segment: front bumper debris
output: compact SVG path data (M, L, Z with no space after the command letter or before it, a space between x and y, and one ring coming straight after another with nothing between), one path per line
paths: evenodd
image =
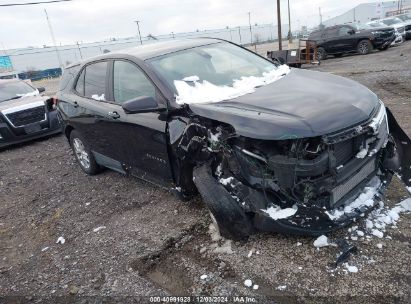
M246 227L250 222L256 230L289 234L318 236L337 230L350 224L372 210L381 201L394 174L398 175L407 186L411 186L411 141L398 124L390 110L381 105L375 115L366 125L358 128L355 132L349 130L335 136L326 138L332 145L337 144L342 136L345 138L361 136L365 136L365 132L372 133L372 138L365 137L364 142L367 152L362 156L356 156L328 177L329 163L334 160L331 153L327 158L321 156L309 161L302 161L284 157L270 157L266 159L257 155L252 155L266 164L269 169L281 174L282 178L275 181L265 179L259 180L252 176L246 176L245 164L239 164L240 176L221 175L221 161L216 170L204 169L213 167L212 162L203 163L194 170L194 183L208 206L221 206L222 202L227 206L234 208L237 215L234 220L242 219L247 222ZM330 193L330 199L317 203L310 201L294 199L297 197L273 195L277 190L280 195L282 189L293 182L297 175L302 176L324 176L323 180L333 180L337 182L335 187L326 191ZM228 163L233 162L233 153L224 159L229 168L228 172L234 172ZM217 188L218 195L209 195ZM203 184L206 179L208 185ZM239 153L237 148L234 153ZM232 220L227 218L227 223ZM250 151L244 150L250 155Z

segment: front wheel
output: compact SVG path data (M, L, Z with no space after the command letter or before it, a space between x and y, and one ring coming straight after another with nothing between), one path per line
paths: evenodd
M364 55L369 54L372 50L372 45L370 41L367 40L363 40L359 42L357 46L357 50L359 54Z
M100 168L96 162L93 155L89 149L88 149L86 144L84 140L80 134L75 130L73 130L70 135L70 144L71 146L77 161L83 171L89 175L94 175L100 172Z
M327 58L327 54L325 49L322 47L318 47L317 50L317 60L322 61L320 60L325 60Z

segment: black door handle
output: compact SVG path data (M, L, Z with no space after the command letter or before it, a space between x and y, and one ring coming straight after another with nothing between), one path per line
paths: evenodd
M119 116L118 112L114 111L112 112L108 112L108 114L111 118L116 119L120 118L120 114Z
M78 102L75 101L73 104L74 108L78 108L79 106Z

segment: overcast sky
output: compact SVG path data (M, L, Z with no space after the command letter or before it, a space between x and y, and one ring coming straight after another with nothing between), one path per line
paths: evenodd
M52 44L44 11L46 7L52 23L57 43L72 44L78 41L91 42L104 40L113 37L128 37L137 35L137 27L133 20L140 20L142 36L150 34L154 35L210 29L248 25L248 17L247 12L251 12L252 24L276 23L276 0L126 0L75 0L71 2L28 6L0 7L1 24L0 29L0 47L11 48L48 45ZM321 7L324 19L338 15L365 1L359 0L290 0L293 30L297 28L298 24L312 26L319 24L318 8ZM287 16L287 0L282 0L282 17L283 23L288 23ZM32 2L27 0L0 0L0 4Z

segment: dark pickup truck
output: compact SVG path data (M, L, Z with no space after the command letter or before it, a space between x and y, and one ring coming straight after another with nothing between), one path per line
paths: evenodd
M349 25L338 25L325 28L321 30L315 31L310 34L309 39L315 41L318 47L317 52L318 59L322 60L326 59L328 55L334 55L335 57L339 57L346 53L358 53L362 55L368 54L375 48L381 50L387 49L395 39L395 29L390 27L380 28L374 28L361 24L351 24Z

